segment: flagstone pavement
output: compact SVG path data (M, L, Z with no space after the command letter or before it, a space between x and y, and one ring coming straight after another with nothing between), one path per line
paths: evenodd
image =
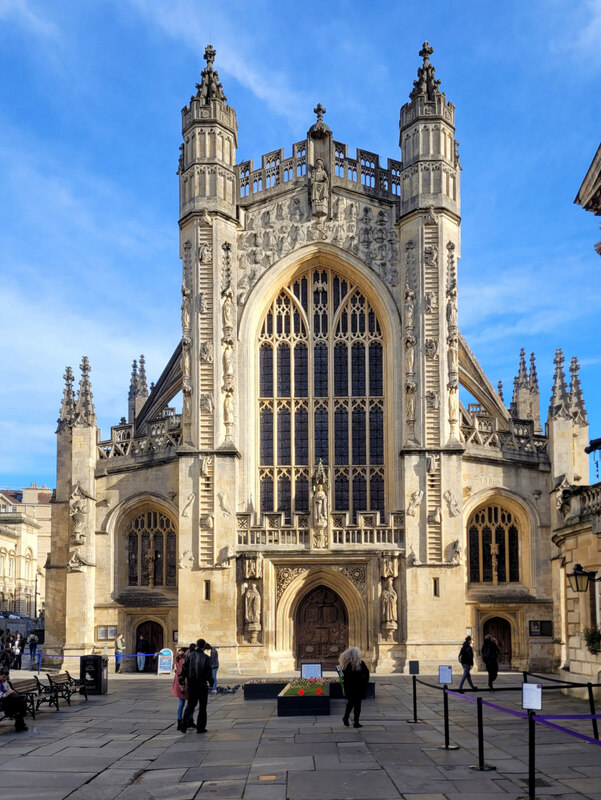
M497 770L485 772L469 769L478 763L476 704L459 697L449 696L450 741L460 749L444 750L443 696L439 689L418 686L418 724L412 724L412 685L410 676L376 676L376 699L363 702L362 729L342 727L343 701L332 701L331 717L277 717L276 701L244 701L243 694L210 695L208 733L178 733L175 726L176 699L170 694L169 676L110 675L108 694L84 699L75 696L71 708L62 701L60 712L43 708L25 733L16 734L9 720L0 723L0 797L4 800L182 800L217 798L224 800L493 800L516 800L527 795L528 756L527 721L484 707L484 760ZM537 724L536 734L537 798L601 800L601 748ZM544 713L588 713L588 703L553 692L544 692ZM513 709L519 708L520 692L480 693L485 699ZM591 721L558 722L591 736ZM505 674L499 678L498 687L520 685L520 674Z

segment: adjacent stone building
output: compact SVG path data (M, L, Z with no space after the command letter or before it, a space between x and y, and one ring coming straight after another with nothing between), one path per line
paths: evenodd
M51 490L45 486L39 487L33 483L21 490L0 489L0 611L18 612L34 618L44 608L45 594L45 573L43 569L50 546L51 524Z
M68 367L58 430L58 468L47 576L47 650L72 655L103 646L110 631L123 630L130 647L141 632L158 648L202 636L219 646L222 667L243 673L289 670L308 660L332 666L346 645L358 645L375 672L406 671L408 659L419 659L423 671L455 661L461 640L471 631L478 645L486 631L499 637L504 667L549 669L560 661L561 647L554 619L551 533L556 523L556 500L563 484L587 483L587 423L575 359L567 389L561 351L555 358L555 382L547 424L542 430L536 366L522 351L509 408L481 368L458 326L458 260L460 256L460 167L453 105L442 92L430 59L432 48L424 42L417 79L400 113L400 153L385 163L368 150L351 153L326 124L321 103L305 138L254 163L236 161L238 123L214 68L215 50L207 46L201 82L183 113L179 166L182 277L181 342L149 393L143 360L133 366L128 418L112 428L110 440L99 441L87 358L82 359L78 396ZM169 405L180 395L182 414Z

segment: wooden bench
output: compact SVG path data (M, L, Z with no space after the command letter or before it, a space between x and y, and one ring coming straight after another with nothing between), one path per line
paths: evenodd
M74 690L74 693L78 691L85 696L86 702L88 699L87 686L85 680L78 679L71 676L67 669L65 672L69 680L71 686Z
M57 698L61 697L65 699L70 706L71 702L71 696L79 691L72 684L68 673L64 672L65 673L59 673L53 676L48 673L46 673L50 686L57 694Z
M36 704L36 699L38 695L38 688L35 678L23 679L12 682L14 690L19 694L25 697L26 703L26 709L35 720ZM13 717L0 712L0 721L7 719L12 719Z
M36 711L43 702L50 704L55 705L57 712L59 709L59 693L57 688L50 683L49 685L43 684L39 679L35 674L34 679L37 685L38 693L38 697L36 703Z

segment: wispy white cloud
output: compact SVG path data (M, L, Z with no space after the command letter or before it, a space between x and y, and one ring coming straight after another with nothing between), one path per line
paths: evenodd
M147 22L161 29L166 35L187 45L201 59L206 44L211 40L218 50L218 67L220 74L230 75L267 105L270 110L285 117L293 127L305 122L305 110L311 101L306 94L301 93L288 78L285 64L281 63L277 69L265 67L265 60L258 60L261 47L257 47L256 25L254 31L240 24L235 4L225 11L216 4L191 4L182 0L128 0Z
M32 3L27 0L0 0L0 19L9 22L14 22L22 27L29 33L41 38L56 38L59 34L59 29L52 21L36 12L32 7Z

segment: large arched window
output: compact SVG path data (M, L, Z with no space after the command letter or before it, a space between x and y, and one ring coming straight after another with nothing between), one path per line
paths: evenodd
M157 510L146 510L132 517L126 530L128 550L128 586L176 586L176 536L174 524L167 515Z
M519 544L519 523L515 513L500 505L491 504L477 510L471 517L468 524L469 568L469 579L471 583L479 582L493 583L520 582Z
M290 522L294 513L308 513L310 477L320 459L329 471L334 512L353 512L375 510L383 512L385 508L383 344L382 330L373 307L352 280L326 268L308 269L282 289L267 310L259 333L259 434L260 507L262 512L281 511Z

